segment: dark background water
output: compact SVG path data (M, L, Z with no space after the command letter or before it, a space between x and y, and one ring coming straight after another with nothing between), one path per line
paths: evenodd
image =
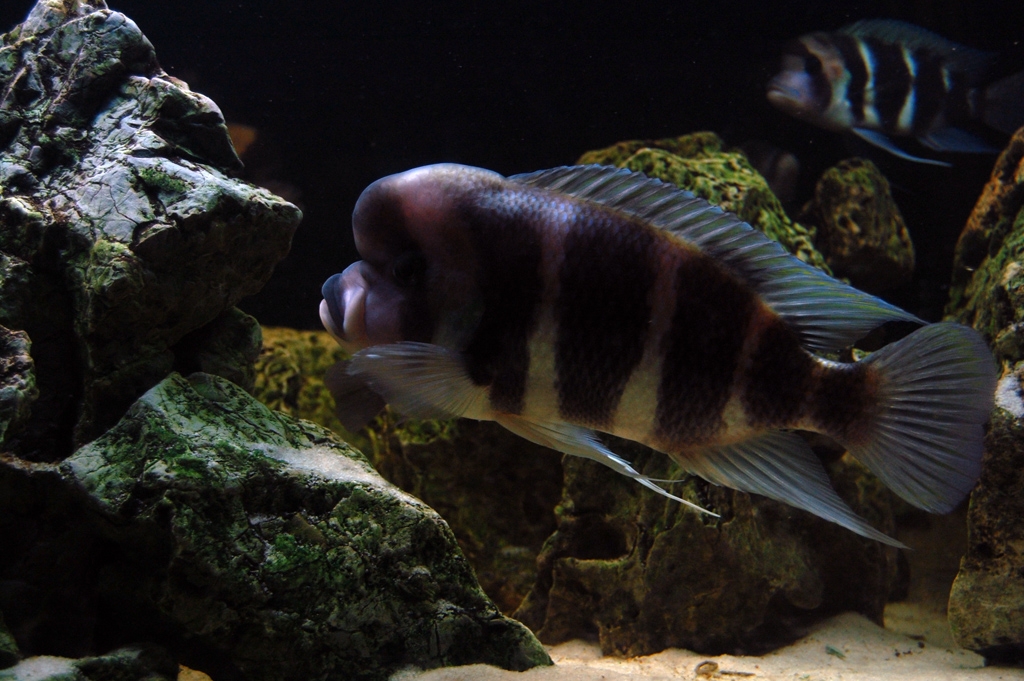
M202 1L110 0L110 5L135 20L155 46L163 68L217 101L229 121L254 126L260 135L246 169L252 178L286 183L298 191L305 216L290 252L264 290L241 305L265 324L317 328L320 283L358 257L351 242L350 213L360 191L377 177L427 163L450 161L482 166L507 174L571 163L584 151L626 139L674 136L700 130L714 130L732 144L760 138L793 152L803 164L800 201L809 197L819 172L855 151L841 136L804 125L770 108L763 95L784 41L809 31L836 28L862 18L887 17L905 19L977 48L1005 49L1024 36L1024 10L1019 2L895 2L544 2L532 1L465 4L378 0L364 2ZM910 164L870 151L891 181L919 253L916 283L888 296L925 317L940 315L955 240L990 171L994 157L959 157L952 171ZM17 24L33 5L32 0L1 0L0 31Z

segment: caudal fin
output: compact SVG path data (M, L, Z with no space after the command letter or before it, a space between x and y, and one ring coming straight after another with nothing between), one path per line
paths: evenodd
M864 361L880 372L881 403L868 442L849 447L850 453L872 470L887 486L910 503L929 512L946 513L956 507L973 488L980 474L985 424L993 407L993 397L997 379L995 362L982 336L971 328L953 323L937 323L922 328L905 338L874 353Z

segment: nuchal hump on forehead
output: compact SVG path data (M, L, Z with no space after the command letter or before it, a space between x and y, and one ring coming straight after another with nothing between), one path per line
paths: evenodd
M353 233L356 247L362 259L324 284L320 316L327 329L350 353L371 345L401 341L433 342L439 329L434 320L450 317L452 308L464 307L472 295L477 267L474 251L468 242L469 228L466 222L464 206L476 192L503 179L496 173L454 165L444 164L416 169L377 180L363 191L353 211Z
M621 169L593 166L561 168L505 178L485 170L448 164L415 169L374 182L358 201L352 222L362 258L325 284L321 314L326 328L355 355L328 378L343 422L354 427L384 401L408 416L427 418L460 416L495 421L525 438L568 454L594 459L679 502L695 505L664 490L606 447L599 432L639 441L672 457L684 469L714 483L771 497L826 518L866 537L899 545L855 515L834 492L820 462L796 430L818 431L838 441L907 501L930 511L948 511L966 496L979 476L983 427L991 408L996 368L984 340L973 330L956 324L932 324L856 363L836 363L819 355L843 349L887 321L922 322L907 312L835 280L800 261L747 224L676 187Z

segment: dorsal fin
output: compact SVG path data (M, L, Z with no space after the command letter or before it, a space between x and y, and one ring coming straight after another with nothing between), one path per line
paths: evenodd
M806 348L816 351L833 351L849 346L885 322L898 320L924 323L913 315L879 299L840 282L793 256L780 245L735 216L673 185L629 170L606 166L590 165L563 167L509 177L512 182L559 192L609 207L668 231L716 258L753 287L768 306L781 316L800 337Z
M967 47L914 24L892 19L869 19L859 21L839 29L839 32L858 38L874 39L884 43L900 44L912 51L922 50L940 55L955 68L966 73L975 80L994 65L997 54Z

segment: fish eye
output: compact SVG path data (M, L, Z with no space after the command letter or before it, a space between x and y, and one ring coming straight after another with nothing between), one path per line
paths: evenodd
M403 287L416 287L422 284L425 278L427 263L423 254L417 251L410 251L400 254L395 260L392 267L392 274L396 283Z
M805 58L805 72L809 75L813 77L820 75L823 71L823 66L820 58L814 55L812 55Z

